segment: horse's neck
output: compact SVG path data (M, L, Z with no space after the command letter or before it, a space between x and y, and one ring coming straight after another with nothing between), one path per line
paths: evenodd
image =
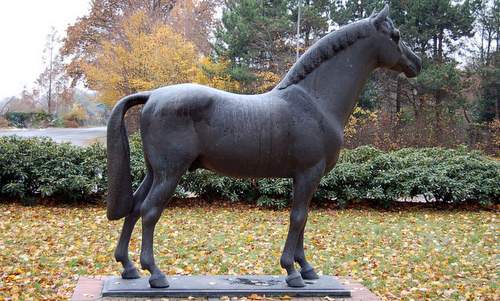
M335 118L344 126L352 112L358 97L370 74L376 68L377 62L370 39L366 39L359 41L322 64L298 84L312 96L322 111L326 114L332 115L331 118Z

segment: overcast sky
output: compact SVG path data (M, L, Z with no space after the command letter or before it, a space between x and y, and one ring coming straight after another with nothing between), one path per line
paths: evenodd
M65 28L76 21L77 17L85 15L90 7L90 0L16 0L14 1L0 1L0 100L6 97L18 94L24 86L31 87L42 69L42 54L47 35L53 25L61 35L65 33Z

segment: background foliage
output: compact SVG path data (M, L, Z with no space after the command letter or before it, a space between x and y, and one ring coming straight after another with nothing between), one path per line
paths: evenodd
M12 136L0 138L0 193L4 198L13 199L19 199L25 203L35 202L37 198L51 198L61 201L67 200L72 201L89 201L101 198L106 187L106 177L105 173L106 157L105 149L99 143L86 147L80 147L69 144L57 144L50 139L36 138L26 139Z
M190 82L194 79L197 59L197 54L193 45L185 40L167 25L150 24L146 14L142 12L137 12L124 21L123 28L124 39L120 42L106 41L101 42L102 51L98 54L95 64L83 64L82 68L91 87L101 92L101 100L111 106L124 95L139 91L150 90L162 85Z
M465 148L453 149L430 148L414 149L410 148L387 152L371 147L366 146L343 151L336 167L323 178L315 195L315 200L322 202L335 202L342 206L361 200L367 200L376 206L389 206L401 199L421 196L423 201L433 201L449 203L457 203L471 201L484 205L498 203L500 199L500 162L490 159L475 151L469 151ZM26 203L31 203L37 198L48 198L59 201L76 201L103 200L106 190L106 156L104 147L98 143L84 148L66 144L58 144L47 139L26 139L15 137L0 137L0 196L11 199L19 199ZM279 208L286 206L290 197L291 189L291 181L286 179L236 179L219 176L204 170L186 173L177 190L177 197L185 197L189 192L207 200L225 200L232 201L243 200L263 206ZM142 150L140 140L136 134L131 141L131 164L133 176L133 185L136 189L145 175Z
M379 10L386 4L390 5L391 17L402 34L402 38L423 60L423 72L414 80L386 70L376 70L359 97L358 106L365 114L358 114L347 131L346 146L352 148L369 144L385 150L391 150L408 147L456 147L463 144L500 157L499 131L500 109L499 82L500 0L424 0L420 1L386 0L341 1L335 0L300 0L300 27L298 23L299 0L164 0L160 1L142 0L96 0L91 3L89 11L66 29L65 36L54 31L48 35L44 55L45 68L32 91L24 90L20 96L6 99L0 113L42 111L59 116L57 125L74 126L102 123L114 103L127 94L183 82L195 82L237 93L262 93L272 89L304 51L325 34L358 19L369 17L374 10ZM97 110L78 100L78 88L81 84L96 91L93 100L107 103ZM75 117L73 113L75 103L81 103L86 110L85 121ZM128 114L129 129L136 130L138 108ZM0 125L6 121L0 117Z
M296 61L296 51L302 53L312 44L330 31L358 19L365 18L388 2L391 8L391 17L401 31L403 40L423 59L423 72L415 79L408 79L393 72L380 70L374 73L360 97L358 104L365 114L358 114L348 130L347 146L351 148L369 144L385 150L390 150L408 147L456 147L462 144L499 156L500 146L496 139L500 134L495 124L500 118L500 99L498 95L500 4L499 0L427 0L423 1L379 0L347 1L325 0L301 0L300 32L297 36L298 0L269 1L255 0L154 1L138 0L127 2L115 0L99 0L94 2L88 15L70 27L61 52L70 62L67 69L73 81L82 81L90 87L99 91L101 96L110 106L124 95L169 84L181 82L196 82L237 93L260 93L272 89ZM158 39L159 29L166 34ZM221 13L215 14L216 6Z
M21 128L34 127L33 128L46 126L52 122L53 116L45 112L9 112L5 114L5 118L8 123L8 125Z

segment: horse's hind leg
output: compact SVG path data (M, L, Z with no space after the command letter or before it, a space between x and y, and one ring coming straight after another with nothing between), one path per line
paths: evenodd
M142 227L142 243L140 260L142 268L148 270L151 274L149 281L151 288L157 288L168 287L169 285L165 276L160 270L155 263L153 249L154 230L163 210L173 194L180 178L191 164L192 160L175 160L175 158L170 158L175 166L171 166L164 168L155 168L153 165L154 180L150 191L141 207Z
M146 197L151 187L153 176L149 167L148 171L144 179L139 187L134 194L133 201L134 199L134 209L125 219L120 236L118 244L115 251L115 259L122 264L124 270L122 274L122 279L133 279L140 278L140 275L133 263L129 258L128 253L129 242L135 225L140 216L140 208L142 203Z

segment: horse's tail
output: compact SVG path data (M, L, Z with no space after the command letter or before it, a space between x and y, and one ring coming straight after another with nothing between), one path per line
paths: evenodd
M127 216L133 209L134 204L133 199L132 181L130 165L130 154L128 137L124 121L124 116L128 109L133 106L146 103L152 92L143 92L127 96L120 100L113 109L107 125L107 165L108 181L107 204L107 218L110 220L116 220Z

